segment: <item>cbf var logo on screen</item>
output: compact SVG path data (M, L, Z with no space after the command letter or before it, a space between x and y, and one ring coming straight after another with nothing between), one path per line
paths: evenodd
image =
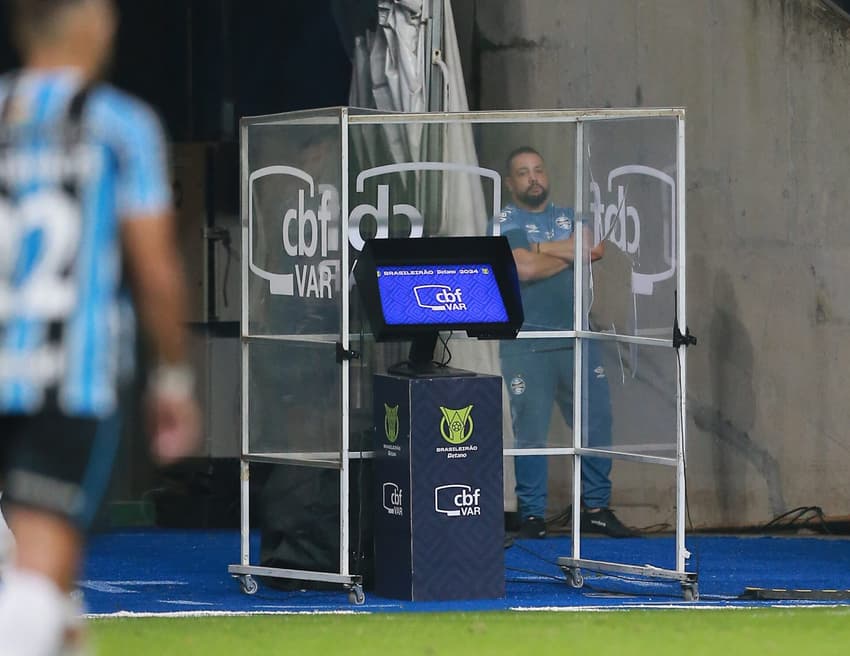
M463 298L463 292L459 287L453 289L449 285L435 284L429 284L427 285L417 285L413 289L416 300L418 306L424 309L429 309L433 311L449 311L468 310L467 306Z

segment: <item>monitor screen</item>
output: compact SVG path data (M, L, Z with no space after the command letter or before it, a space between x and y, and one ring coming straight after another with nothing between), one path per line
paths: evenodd
M426 324L466 324L503 323L508 321L508 316L493 268L490 264L446 264L432 265L377 266L376 270L381 306L387 325Z
M423 335L435 336L440 330L464 332L470 337L503 339L515 337L523 321L523 316L518 277L510 246L505 237L432 237L417 239L368 239L353 270L363 307L376 341L415 339Z

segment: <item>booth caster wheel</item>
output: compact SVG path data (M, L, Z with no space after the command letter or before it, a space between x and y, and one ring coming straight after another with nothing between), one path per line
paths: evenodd
M580 569L576 568L570 568L565 571L569 585L574 588L579 589L583 587L584 583L584 579Z
M239 577L239 582L241 590L244 594L251 595L255 594L258 590L258 585L255 579L250 575L243 575Z
M365 595L361 584L353 584L349 590L348 595L349 603L359 606L364 604L365 600Z
M694 583L687 583L682 585L683 599L687 602L694 602L699 601L699 593L698 584Z

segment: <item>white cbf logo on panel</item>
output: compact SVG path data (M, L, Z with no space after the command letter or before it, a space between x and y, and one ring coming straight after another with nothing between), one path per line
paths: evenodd
M341 213L339 191L331 184L318 184L306 171L287 165L272 165L250 173L248 190L249 266L251 271L269 282L269 294L310 298L333 298L340 288L339 230ZM254 253L256 223L255 206L257 195L256 182L271 176L287 177L302 181L305 187L299 190L295 207L284 207L274 211L281 219L279 243L272 234L271 249L279 244L288 259L299 259L287 271L269 271L255 262ZM374 221L374 238L389 238L391 225L395 235L417 238L424 234L424 216L418 208L408 203L391 203L392 193L390 184L377 184L375 201L358 204L351 211L346 222L349 244L359 252L365 244L362 225L367 216ZM367 180L385 175L424 171L451 172L476 175L491 180L493 191L491 213L497 212L501 205L501 176L494 170L464 164L447 162L417 162L394 164L367 169L358 174L355 186L356 192L362 194Z
M628 185L614 182L627 176L640 176L657 180L660 184L658 202L664 218L663 231L663 249L664 269L654 273L632 271L632 290L634 294L652 295L654 285L675 275L676 265L675 251L676 245L676 184L674 178L663 171L644 165L626 165L611 170L607 179L607 193L616 195L609 204L603 199L599 184L594 181L590 184L591 199L590 210L594 218L595 244L605 237L624 252L635 256L640 251L642 234L641 217L638 208L628 203Z
M422 237L424 228L424 216L418 208L406 203L398 203L390 204L391 192L389 184L378 184L376 204L366 203L359 205L352 210L348 222L349 243L359 252L365 244L361 225L365 217L373 217L375 224L374 238L381 239L389 237L391 222L396 227L406 225L407 235L400 235L414 238ZM394 164L376 167L360 172L356 178L355 191L363 194L366 181L377 177L408 172L423 172L428 171L470 174L491 180L493 190L491 216L497 212L501 206L501 176L493 170L461 163L445 162L413 162Z
M469 516L477 516L481 515L480 500L481 489L461 484L455 484L435 487L435 512L452 517Z
M249 266L251 271L269 282L269 291L272 295L295 296L310 298L333 298L334 292L338 290L339 258L332 255L339 252L339 227L340 206L338 191L332 185L316 184L312 176L297 168L280 165L266 167L253 172L249 178ZM254 211L256 182L271 176L287 176L303 181L307 186L298 190L297 207L283 209L280 227L280 244L288 258L299 258L289 271L274 272L266 270L255 263L254 254L254 238L255 222Z
M397 484L390 482L385 482L383 485L383 508L389 515L398 516L403 516L403 491Z

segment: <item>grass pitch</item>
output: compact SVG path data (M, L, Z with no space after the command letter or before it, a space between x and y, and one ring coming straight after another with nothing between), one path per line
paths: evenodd
M686 610L643 610L604 612L560 612L423 613L359 615L293 615L228 617L99 619L90 621L91 637L100 656L193 656L226 656L286 654L311 655L344 654L348 656L415 655L430 656L481 655L539 656L571 654L598 656L609 654L685 655L718 654L732 656L739 654L850 654L850 607L844 608Z

